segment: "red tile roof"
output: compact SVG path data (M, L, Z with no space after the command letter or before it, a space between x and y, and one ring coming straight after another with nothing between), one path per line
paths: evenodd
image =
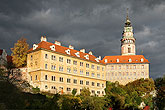
M50 46L54 45L55 47L55 52L57 52L68 55L65 50L69 50L68 49L70 50L70 55L68 56L73 56L79 58L81 58L87 60L84 56L87 55L89 55L89 62L90 61L97 62L95 63L100 63L105 64L102 60L98 60L100 61L98 62L95 60L97 58L93 55L90 55L90 54L81 52L73 49L71 49L67 47L57 45L53 43L43 41L41 42L38 44L37 43L38 47L35 49L40 49L41 48L49 50L51 50ZM78 57L74 54L76 53L79 52L80 57ZM27 51L29 52L33 51L33 48L32 48Z
M149 63L149 61L142 55L127 55L123 56L119 55L121 56L105 56L102 61L103 61L106 63L115 63L119 64L117 63ZM129 59L131 59L131 62L129 62ZM106 60L108 61L106 62L104 61ZM143 61L140 60L143 59ZM118 62L117 61L118 58Z

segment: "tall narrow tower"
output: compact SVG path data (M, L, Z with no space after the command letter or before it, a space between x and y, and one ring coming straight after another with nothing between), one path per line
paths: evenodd
M128 14L128 8L127 11L127 15L125 24L123 34L122 32L121 47L121 55L136 55L135 40L136 40L133 35L133 28L129 19Z

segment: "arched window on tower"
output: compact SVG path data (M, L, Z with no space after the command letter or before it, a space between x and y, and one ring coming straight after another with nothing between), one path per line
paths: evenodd
M128 48L128 53L131 53L131 48Z

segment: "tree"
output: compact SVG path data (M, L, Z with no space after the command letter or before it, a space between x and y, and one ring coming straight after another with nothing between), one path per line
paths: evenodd
M72 91L72 95L75 96L77 92L77 89L73 89Z
M155 84L157 92L157 96L155 100L156 100L156 105L160 110L164 110L165 108L165 103L164 105L165 99L165 74L163 77L159 78L158 77L155 81Z
M27 63L27 52L29 48L29 46L26 41L26 39L22 37L23 38L21 38L17 41L18 42L14 44L14 48L11 48L12 52L12 54L11 54L13 58L12 57L13 63L14 63L16 67L22 67L26 65Z
M81 90L80 95L80 96L87 97L85 96L90 96L91 92L90 93L89 88L85 88L85 87Z

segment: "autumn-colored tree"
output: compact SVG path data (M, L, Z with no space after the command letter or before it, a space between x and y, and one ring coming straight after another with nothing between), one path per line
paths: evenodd
M27 52L29 48L29 46L26 41L26 39L22 37L23 38L21 38L17 41L18 42L14 44L14 48L11 48L12 52L12 54L11 54L13 58L12 57L13 63L14 63L16 67L22 67L26 65L27 63Z

